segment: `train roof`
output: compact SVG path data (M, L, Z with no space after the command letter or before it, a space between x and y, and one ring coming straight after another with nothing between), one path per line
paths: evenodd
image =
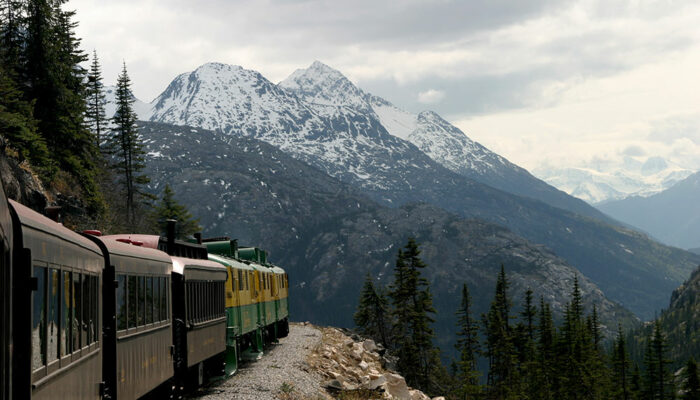
M191 273L197 279L216 280L214 279L226 280L228 275L226 267L216 262L208 260L187 258L183 257L171 257L173 268L173 272L188 277Z
M69 242L92 251L101 255L102 253L98 246L90 240L81 235L46 217L23 205L12 200L8 200L10 204L17 214L21 224L54 237L57 239Z
M104 243L110 254L136 258L146 259L168 263L172 262L169 256L165 252L152 248L117 241L115 237L111 236L106 236L104 237L97 237L97 239Z
M158 235L148 234L117 234L104 236L117 240L139 245L148 248L157 249L165 252L172 256L184 257L198 259L207 259L207 250L206 246L179 240L174 240L169 245L167 238Z
M284 269L278 266L275 265L271 265L267 268L270 268L274 273L279 274L284 274L286 273Z
M253 268L248 264L230 257L223 256L218 254L214 254L210 253L209 255L209 259L218 263L228 266L244 270L253 270Z

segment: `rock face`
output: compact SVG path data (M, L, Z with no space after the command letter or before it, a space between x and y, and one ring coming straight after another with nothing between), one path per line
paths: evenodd
M0 138L0 182L3 186L7 197L23 204L39 212L43 212L44 208L48 205L50 200L47 193L39 179L34 173L29 165L26 161L20 163L17 159L6 155L7 148L5 146L4 139Z
M388 370L383 366L382 358L377 351L379 347L371 340L355 341L335 328L322 328L323 335L322 344L312 352L308 359L309 365L328 380L324 385L330 392L361 392L374 398L405 400L431 400L428 396L418 390L412 389L407 386L405 379L394 371Z

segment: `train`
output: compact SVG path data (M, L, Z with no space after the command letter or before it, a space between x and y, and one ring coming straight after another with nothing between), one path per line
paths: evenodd
M239 247L237 241L226 237L203 239L200 233L192 240L184 241L175 239L175 221L169 221L166 235L125 234L103 235L97 231L73 232L57 222L7 198L0 186L0 395L0 400L29 399L98 399L179 398L188 390L203 384L210 377L235 374L241 360L259 358L266 346L289 334L289 278L284 269L269 262L265 251L255 247Z

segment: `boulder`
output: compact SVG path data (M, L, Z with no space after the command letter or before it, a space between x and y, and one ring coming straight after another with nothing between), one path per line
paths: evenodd
M410 398L412 400L431 400L430 397L429 397L419 390L409 390Z
M365 340L362 344L365 351L369 352L373 352L377 350L377 346L375 342L373 340L369 339L367 340Z
M409 390L404 378L400 375L391 373L388 373L383 376L386 378L385 390L395 399L400 400L412 400Z

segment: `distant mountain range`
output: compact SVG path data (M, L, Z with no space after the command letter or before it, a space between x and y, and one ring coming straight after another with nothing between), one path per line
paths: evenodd
M557 168L540 167L534 170L534 174L551 185L558 188L571 195L596 205L629 197L645 197L658 193L672 186L692 174L693 170L674 164L660 157L641 157L625 156L620 160L596 160L579 167Z
M395 207L424 202L438 207L457 217L476 218L503 226L533 243L544 244L598 285L612 299L619 302L644 318L649 318L665 303L669 292L685 279L700 260L697 255L662 246L635 232L618 225L598 210L545 184L518 167L474 142L434 113L426 112L413 116L396 108L386 101L363 92L338 72L320 63L298 71L278 85L273 84L256 72L229 65L210 63L177 77L152 104L147 117L153 121L211 129L229 136L257 138L274 146L291 156L359 190L381 204ZM151 150L172 157L177 155L166 148Z
M657 194L647 197L630 197L623 200L609 202L597 206L600 210L617 219L646 231L655 238L666 244L688 249L700 247L700 184L700 173L695 173L671 187Z

